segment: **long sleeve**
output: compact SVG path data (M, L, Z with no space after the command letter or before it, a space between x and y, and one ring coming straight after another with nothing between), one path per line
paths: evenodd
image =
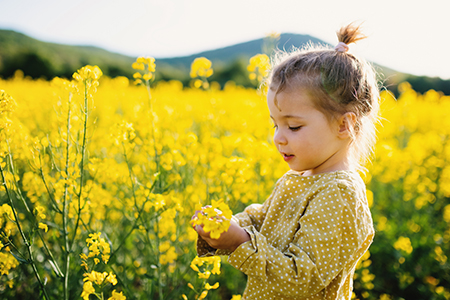
M319 182L318 188L311 188L305 191L306 198L292 197L287 196L288 187L286 187L269 209L278 213L274 216L266 216L265 222L259 230L259 222L245 227L251 237L251 241L243 244L230 255L228 262L249 276L246 293L252 299L280 299L298 299L315 295L322 299L337 298L336 289L327 289L327 287L342 285L344 281L348 281L359 258L364 254L373 239L373 230L372 221L367 206L363 201L357 191L352 190L345 184Z
M244 227L252 225L259 229L265 218L265 216L270 206L273 197L276 191L279 184L279 181L278 181L273 191L263 204L251 204L242 212L232 216L232 219L242 227ZM230 255L232 251L216 249L210 246L199 236L197 240L197 253L199 257L205 256L218 255Z
M233 216L233 219L242 227L250 226L254 226L259 231L265 219L267 213L271 206L272 200L277 191L280 184L280 179L275 186L273 191L263 204L252 204L247 207L244 211Z

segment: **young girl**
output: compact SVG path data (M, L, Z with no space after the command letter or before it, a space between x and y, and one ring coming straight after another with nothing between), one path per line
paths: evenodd
M275 130L274 144L291 169L277 183L270 197L262 204L253 204L233 217L230 228L217 239L213 239L198 224L195 228L199 235L197 249L199 256L206 255L229 254L229 263L246 274L249 279L242 299L350 299L352 294L352 281L356 264L372 242L374 234L373 224L365 193L365 185L358 173L370 155L375 137L375 123L378 112L378 88L373 70L366 62L349 53L347 45L363 38L358 27L349 25L338 31L339 44L333 49L318 47L283 54L276 62L270 75L267 102Z

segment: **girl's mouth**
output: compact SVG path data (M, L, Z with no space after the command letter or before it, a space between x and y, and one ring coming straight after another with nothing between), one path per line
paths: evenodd
M283 157L286 162L290 160L295 156L293 155L291 155L283 153Z

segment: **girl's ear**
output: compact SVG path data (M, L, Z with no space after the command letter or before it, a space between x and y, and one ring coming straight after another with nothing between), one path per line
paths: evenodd
M355 125L357 121L356 114L352 112L347 112L340 117L338 121L339 128L338 135L340 138L345 139L350 137L353 138Z

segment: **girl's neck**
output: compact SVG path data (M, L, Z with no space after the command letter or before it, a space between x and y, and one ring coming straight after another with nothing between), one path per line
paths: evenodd
M328 173L340 171L348 171L355 170L355 166L346 159L342 160L337 163L324 167L319 166L313 169L298 171L296 171L299 175L304 176L312 176L314 175Z

